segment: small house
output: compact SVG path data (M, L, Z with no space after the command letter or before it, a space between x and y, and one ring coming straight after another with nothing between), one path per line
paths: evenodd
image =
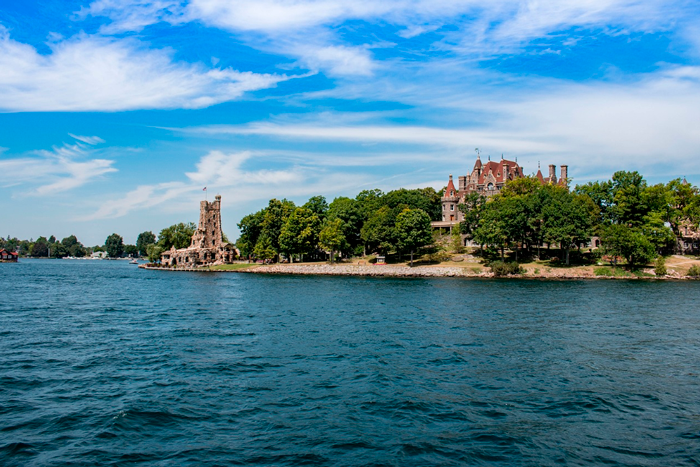
M18 260L18 256L19 256L16 252L12 252L4 249L0 249L0 262L17 262Z

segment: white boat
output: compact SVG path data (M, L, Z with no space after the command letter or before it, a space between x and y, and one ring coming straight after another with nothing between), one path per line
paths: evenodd
M135 257L133 260L128 263L130 264L139 264L137 259Z

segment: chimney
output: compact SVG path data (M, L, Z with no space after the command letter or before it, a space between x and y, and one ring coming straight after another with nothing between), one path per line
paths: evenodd
M555 170L556 166L554 164L550 164L549 167L549 179L551 182L555 182L556 180Z
M562 183L566 183L566 179L568 178L568 166L566 165L562 165L560 166L561 172L561 177Z
M509 166L508 164L504 164L504 180L508 180L509 178Z
M465 176L460 176L458 180L459 180L459 191L461 192L465 190L466 190L467 182L467 177Z

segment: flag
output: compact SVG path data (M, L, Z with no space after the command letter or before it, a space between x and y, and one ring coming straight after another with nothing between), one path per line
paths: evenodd
M203 191L207 191L207 187L205 187L204 186Z

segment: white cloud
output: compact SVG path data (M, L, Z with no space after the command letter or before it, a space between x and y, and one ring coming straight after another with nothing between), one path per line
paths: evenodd
M250 152L224 153L220 151L212 151L200 159L196 166L197 171L186 173L187 181L174 181L140 186L121 197L104 202L94 213L81 220L88 220L121 217L135 210L149 209L167 202L171 204L185 202L189 206L197 196L201 196L202 188L207 187L207 192L236 192L237 199L248 192L259 193L269 190L269 186L301 185L304 180L301 169L294 167L287 170L264 170L250 171L242 168L243 163L252 158L254 154Z
M116 172L116 168L112 167L114 161L105 159L93 158L90 150L84 145L79 143L74 145L65 144L50 151L37 151L35 157L14 158L0 161L0 182L6 186L18 186L29 185L35 187L28 190L26 194L33 196L43 196L65 192L84 185L109 173Z
M102 143L106 142L101 138L97 136L84 136L76 135L69 133L70 134L68 135L77 140L89 145L94 145Z
M675 177L687 173L700 173L700 128L693 123L700 121L700 67L675 67L645 76L637 82L624 84L602 83L572 84L564 81L548 80L535 86L513 86L505 99L498 93L487 93L478 88L466 91L444 84L428 97L420 88L397 95L386 92L376 81L366 86L378 89L377 94L412 105L416 108L402 111L400 115L409 120L422 113L445 116L445 121L466 123L457 128L423 125L399 125L386 122L394 117L390 114L383 117L362 114L363 121L353 114L348 118L343 114L318 114L314 120L290 116L273 123L256 123L245 125L198 127L183 130L205 134L254 135L291 141L298 147L306 142L341 142L359 150L351 159L353 164L360 164L364 156L367 165L374 165L380 154L387 154L386 165L402 163L394 157L403 148L408 154L423 155L426 165L435 159L431 154L444 150L446 170L450 160L457 161L461 152L471 161L474 147L485 149L495 157L502 153L528 162L527 171L535 168L537 160L569 165L575 177L587 177L630 168L658 177ZM370 151L359 149L368 144L379 144ZM341 95L351 95L345 87L336 90ZM364 96L373 96L370 90Z
M358 47L334 46L319 47L311 46L296 46L296 53L301 57L301 61L309 68L313 70L327 70L330 75L348 76L353 75L369 76L376 66L366 48Z
M237 71L230 69L207 69L200 65L174 62L168 52L161 50L145 50L133 39L116 40L80 35L72 39L50 45L53 51L48 55L41 55L33 47L12 40L6 30L0 27L0 111L116 111L136 109L200 108L239 98L244 92L273 87L288 77Z

